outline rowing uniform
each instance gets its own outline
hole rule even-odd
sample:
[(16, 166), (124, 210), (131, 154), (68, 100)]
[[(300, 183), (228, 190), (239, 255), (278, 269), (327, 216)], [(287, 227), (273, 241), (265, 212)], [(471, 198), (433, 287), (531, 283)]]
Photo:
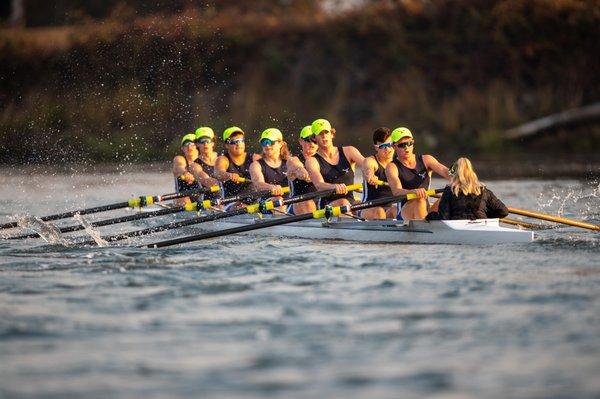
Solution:
[[(423, 155), (416, 155), (416, 164), (414, 169), (409, 168), (402, 164), (399, 159), (394, 159), (393, 162), (397, 167), (400, 181), (403, 189), (407, 189), (409, 190), (419, 188), (429, 189), (431, 180), (431, 175), (424, 163), (423, 159)], [(405, 204), (408, 200), (402, 200), (401, 205)]]
[[(318, 161), (323, 179), (326, 183), (335, 184), (344, 184), (348, 186), (354, 184), (354, 171), (344, 153), (342, 146), (337, 147), (339, 154), (339, 160), (336, 165), (332, 165), (325, 160), (318, 152), (313, 157)], [(318, 202), (318, 207), (320, 208), (337, 199), (345, 198), (352, 203), (355, 201), (351, 191), (346, 194), (336, 194), (325, 199), (320, 198)]]
[(275, 185), (279, 185), (283, 187), (287, 186), (287, 166), (286, 162), (282, 160), (280, 166), (276, 168), (269, 166), (264, 158), (258, 160), (260, 165), (263, 176), (266, 183)]
[(246, 194), (253, 191), (250, 179), (250, 173), (249, 171), (250, 165), (253, 161), (253, 154), (249, 153), (246, 153), (245, 161), (240, 165), (235, 164), (228, 153), (225, 154), (229, 161), (229, 165), (226, 172), (231, 173), (235, 173), (247, 180), (245, 183), (235, 183), (230, 180), (228, 180), (222, 183), (222, 193), (224, 198), (242, 194)]
[[(194, 161), (194, 162), (198, 163), (202, 168), (204, 172), (208, 174), (211, 178), (214, 178), (215, 171), (215, 167), (214, 165), (210, 165), (205, 162), (199, 157)], [(219, 192), (211, 192), (204, 194), (202, 199), (205, 200), (215, 200), (221, 198), (221, 193)]]
[[(381, 198), (390, 197), (393, 195), (391, 190), (389, 186), (385, 185), (381, 185), (379, 186), (368, 184), (366, 180), (363, 179), (363, 193), (362, 202), (373, 200)], [(376, 156), (373, 157), (377, 163), (378, 167), (375, 173), (375, 177), (380, 181), (387, 182), (385, 171), (385, 167), (380, 164)]]
[[(316, 191), (314, 184), (301, 179), (295, 179), (289, 181), (290, 193), (290, 197), (301, 195)], [(300, 154), (298, 157), (301, 162), (304, 166), (305, 163), (305, 158), (303, 154)]]

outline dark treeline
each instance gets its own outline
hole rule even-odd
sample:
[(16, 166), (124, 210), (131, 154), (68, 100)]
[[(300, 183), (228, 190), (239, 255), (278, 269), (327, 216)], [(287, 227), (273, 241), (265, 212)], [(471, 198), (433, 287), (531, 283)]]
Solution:
[[(200, 125), (209, 125), (219, 132), (228, 124), (237, 124), (252, 133), (274, 125), (294, 137), (301, 127), (317, 117), (328, 117), (336, 126), (341, 140), (367, 149), (372, 129), (381, 125), (411, 127), (422, 147), (441, 152), (446, 159), (459, 153), (483, 156), (502, 156), (505, 152), (560, 153), (566, 150), (594, 154), (600, 150), (598, 129), (589, 127), (576, 133), (558, 132), (525, 142), (513, 143), (503, 140), (502, 131), (534, 118), (599, 100), (600, 12), (595, 1), (441, 1), (370, 2), (359, 9), (333, 14), (319, 9), (318, 2), (257, 2), (257, 7), (237, 7), (234, 2), (203, 2), (201, 7), (192, 1), (152, 2), (153, 8), (141, 5), (146, 2), (82, 2), (64, 0), (64, 4), (87, 4), (90, 8), (73, 7), (81, 24), (2, 31), (0, 46), (0, 162), (65, 162), (93, 160), (111, 161), (165, 159), (176, 149), (176, 138)], [(31, 25), (62, 24), (59, 17), (47, 18)]]

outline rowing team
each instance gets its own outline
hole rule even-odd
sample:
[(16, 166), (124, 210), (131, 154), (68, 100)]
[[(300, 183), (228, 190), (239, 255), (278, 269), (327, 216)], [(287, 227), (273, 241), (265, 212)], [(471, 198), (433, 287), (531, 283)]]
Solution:
[[(508, 214), (507, 208), (492, 192), (479, 182), (468, 158), (459, 158), (449, 170), (432, 155), (414, 153), (415, 140), (409, 128), (401, 127), (392, 130), (382, 126), (373, 132), (373, 154), (365, 158), (355, 146), (335, 146), (333, 141), (337, 132), (326, 119), (319, 119), (301, 129), (298, 140), (302, 152), (297, 156), (291, 155), (280, 129), (270, 128), (263, 131), (259, 140), (262, 150), (261, 154), (246, 152), (244, 130), (235, 126), (225, 129), (222, 136), (226, 148), (221, 156), (215, 152), (215, 132), (209, 127), (200, 127), (193, 133), (184, 135), (181, 141), (181, 154), (173, 159), (173, 169), (177, 190), (182, 191), (221, 185), (221, 193), (207, 194), (207, 199), (237, 196), (265, 190), (278, 199), (284, 195), (284, 186), (290, 186), (290, 197), (322, 190), (335, 190), (335, 196), (295, 203), (290, 211), (296, 214), (307, 213), (328, 205), (334, 206), (351, 205), (356, 202), (348, 187), (354, 183), (356, 165), (361, 168), (363, 176), (363, 201), (412, 193), (416, 195), (416, 199), (402, 201), (396, 204), (362, 210), (359, 216), (365, 219), (379, 219), (392, 218), (408, 220), (433, 219), (472, 219), (504, 217)], [(426, 194), (433, 172), (450, 182), (439, 201), (430, 206)], [(227, 206), (240, 206), (240, 203), (232, 203)]]

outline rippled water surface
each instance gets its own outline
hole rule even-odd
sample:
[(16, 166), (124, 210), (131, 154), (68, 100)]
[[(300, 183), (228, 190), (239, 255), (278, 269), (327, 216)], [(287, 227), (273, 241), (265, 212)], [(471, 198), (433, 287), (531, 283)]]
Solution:
[[(118, 247), (103, 248), (49, 245), (38, 239), (0, 241), (0, 398), (159, 398), (218, 397), (247, 398), (418, 398), (599, 398), (600, 389), (600, 234), (571, 227), (537, 231), (535, 243), (493, 246), (385, 245), (239, 236), (157, 250), (139, 249), (130, 244), (177, 236), (173, 231)], [(42, 214), (127, 200), (130, 196), (172, 192), (169, 174), (22, 174), (6, 169), (0, 176), (0, 222), (6, 222), (12, 214)], [(509, 205), (600, 223), (599, 182), (567, 180), (547, 181), (489, 181), (489, 187)], [(148, 226), (148, 222), (98, 229), (103, 235)], [(88, 217), (90, 221), (127, 213), (115, 211)]]

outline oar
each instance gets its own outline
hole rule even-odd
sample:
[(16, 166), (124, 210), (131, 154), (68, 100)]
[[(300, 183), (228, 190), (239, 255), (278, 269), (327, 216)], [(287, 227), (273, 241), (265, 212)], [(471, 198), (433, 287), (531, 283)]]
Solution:
[[(78, 214), (82, 215), (101, 212), (130, 207), (141, 207), (159, 202), (175, 199), (192, 195), (220, 191), (220, 186), (215, 185), (208, 188), (201, 188), (196, 190), (192, 190), (179, 193), (175, 193), (153, 196), (142, 196), (130, 199), (131, 200), (106, 205), (76, 210), (40, 217), (41, 221), (51, 221), (68, 218)], [(13, 228), (19, 226), (17, 221), (1, 224), (0, 229), (4, 229)]]
[[(270, 190), (264, 190), (243, 195), (232, 196), (224, 199), (206, 200), (199, 202), (193, 202), (180, 206), (149, 212), (140, 213), (98, 221), (89, 224), (93, 227), (99, 227), (155, 217), (187, 211), (190, 212), (196, 212), (207, 209), (211, 207), (234, 202), (264, 197), (270, 195)], [(68, 233), (83, 230), (85, 226), (80, 224), (69, 226), (57, 227), (58, 233)], [(40, 235), (36, 232), (32, 233), (15, 236), (5, 238), (10, 240), (17, 239), (35, 238)], [(289, 188), (285, 187), (283, 191), (285, 193), (289, 192)]]
[[(110, 236), (101, 238), (107, 242), (113, 242), (133, 237), (137, 237), (154, 233), (221, 219), (239, 215), (256, 213), (269, 211), (280, 206), (306, 201), (319, 197), (327, 197), (335, 194), (335, 188), (309, 193), (286, 199), (275, 201), (268, 201), (252, 204), (235, 210), (198, 217), (180, 221), (172, 222), (167, 224)], [(347, 186), (349, 191), (353, 191), (363, 187), (361, 183)], [(87, 241), (79, 243), (81, 245), (94, 245), (95, 241)]]
[(561, 217), (523, 209), (508, 207), (508, 212), (519, 215), (538, 219), (568, 225), (582, 228), (596, 231), (600, 231), (600, 226), (584, 222)]
[[(212, 238), (270, 227), (288, 224), (306, 220), (332, 217), (341, 215), (348, 212), (386, 205), (390, 203), (401, 201), (405, 199), (410, 200), (418, 197), (414, 194), (409, 194), (383, 198), (365, 202), (349, 206), (343, 206), (329, 207), (309, 213), (282, 218), (276, 218), (263, 222), (250, 224), (223, 230), (216, 231), (173, 239), (145, 245), (141, 247), (156, 248), (163, 247)], [(431, 196), (438, 192), (442, 192), (443, 188), (434, 190), (427, 190), (427, 195)]]

